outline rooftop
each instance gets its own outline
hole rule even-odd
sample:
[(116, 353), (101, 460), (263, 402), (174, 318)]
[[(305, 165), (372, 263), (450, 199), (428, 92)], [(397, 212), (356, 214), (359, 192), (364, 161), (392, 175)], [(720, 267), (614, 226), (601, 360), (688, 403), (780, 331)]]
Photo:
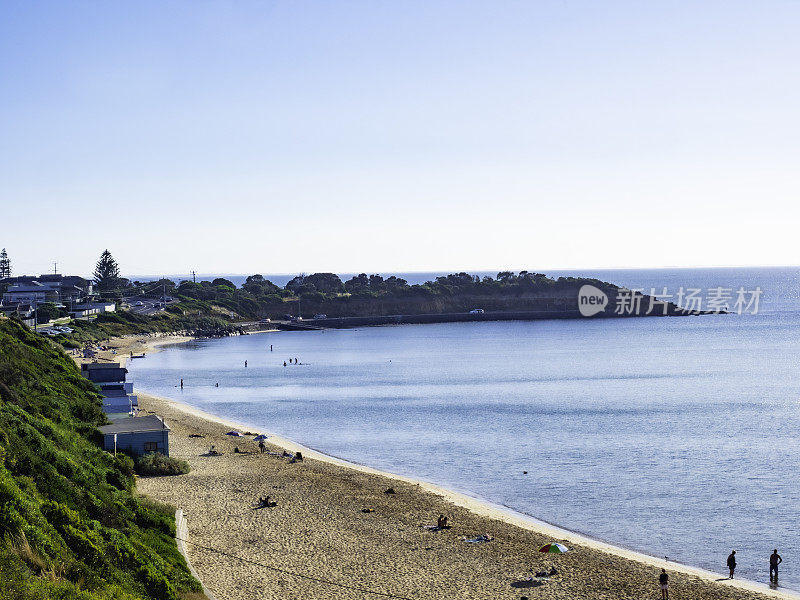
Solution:
[(116, 362), (104, 363), (94, 362), (96, 363), (85, 363), (81, 365), (82, 370), (89, 370), (107, 368), (121, 368), (120, 363)]
[(113, 422), (112, 424), (99, 427), (100, 432), (105, 435), (111, 434), (130, 433), (137, 433), (153, 431), (171, 430), (158, 415), (149, 415), (141, 417), (124, 417)]

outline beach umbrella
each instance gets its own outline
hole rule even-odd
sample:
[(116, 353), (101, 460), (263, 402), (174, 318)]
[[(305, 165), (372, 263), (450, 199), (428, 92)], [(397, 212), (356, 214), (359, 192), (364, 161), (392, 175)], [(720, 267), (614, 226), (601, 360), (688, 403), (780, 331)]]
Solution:
[(254, 441), (261, 441), (265, 440), (269, 438), (269, 436), (262, 434), (258, 434), (254, 439)]
[(546, 545), (539, 549), (539, 552), (548, 553), (565, 553), (569, 551), (567, 547), (561, 544), (557, 543), (552, 543)]
[(244, 437), (244, 436), (241, 432), (234, 430), (227, 432), (226, 435), (231, 436), (240, 437)]

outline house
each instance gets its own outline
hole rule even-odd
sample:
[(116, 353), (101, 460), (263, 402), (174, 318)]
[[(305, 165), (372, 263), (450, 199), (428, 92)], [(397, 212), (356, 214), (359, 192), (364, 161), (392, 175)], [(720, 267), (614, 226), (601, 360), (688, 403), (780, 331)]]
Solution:
[(125, 417), (99, 428), (104, 440), (104, 449), (111, 452), (122, 451), (130, 452), (135, 455), (140, 455), (150, 452), (157, 452), (169, 456), (169, 428), (162, 418), (156, 415), (149, 415), (140, 417)]
[(82, 375), (98, 385), (103, 396), (103, 411), (108, 415), (124, 415), (135, 414), (138, 409), (138, 398), (132, 394), (133, 390), (133, 383), (126, 381), (127, 369), (121, 367), (119, 363), (95, 363), (82, 363), (81, 368)]
[(125, 382), (125, 378), (128, 371), (118, 363), (85, 363), (81, 365), (81, 372), (84, 377), (97, 384), (121, 383)]
[(45, 274), (38, 277), (28, 276), (22, 276), (7, 278), (4, 282), (9, 284), (9, 288), (3, 295), (3, 301), (14, 302), (40, 303), (47, 302), (63, 303), (79, 301), (92, 295), (93, 289), (91, 281), (78, 276), (65, 276), (58, 274)]
[(116, 306), (114, 302), (94, 302), (96, 303), (75, 304), (70, 308), (69, 313), (71, 317), (77, 319), (87, 317), (90, 315), (108, 312), (115, 312)]
[(58, 302), (58, 292), (35, 281), (29, 283), (18, 283), (10, 285), (7, 290), (3, 295), (3, 302), (14, 303), (41, 304), (47, 302)]
[(35, 323), (34, 314), (34, 309), (30, 304), (21, 302), (12, 302), (0, 301), (0, 313), (7, 317), (16, 316), (26, 325), (33, 327)]

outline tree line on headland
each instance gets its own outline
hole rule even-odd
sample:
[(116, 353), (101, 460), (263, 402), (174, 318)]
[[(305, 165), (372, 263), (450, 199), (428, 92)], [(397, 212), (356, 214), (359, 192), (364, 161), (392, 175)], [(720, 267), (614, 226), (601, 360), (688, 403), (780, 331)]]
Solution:
[(593, 279), (562, 277), (554, 279), (540, 273), (502, 271), (495, 277), (478, 277), (464, 272), (441, 276), (421, 284), (410, 284), (400, 277), (360, 274), (344, 281), (334, 273), (318, 273), (296, 276), (282, 288), (260, 275), (251, 275), (239, 288), (228, 279), (220, 278), (208, 281), (159, 282), (184, 303), (198, 307), (209, 304), (225, 308), (244, 318), (281, 318), (286, 315), (309, 316), (321, 313), (330, 316), (374, 316), (394, 314), (417, 314), (467, 311), (477, 308), (488, 310), (538, 310), (557, 309), (575, 305), (577, 289), (586, 282), (602, 289), (615, 289), (612, 285)]

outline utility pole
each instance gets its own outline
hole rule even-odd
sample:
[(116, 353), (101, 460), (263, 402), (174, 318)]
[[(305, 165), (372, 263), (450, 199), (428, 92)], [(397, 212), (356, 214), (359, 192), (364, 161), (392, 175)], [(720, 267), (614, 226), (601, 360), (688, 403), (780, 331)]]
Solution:
[(54, 268), (54, 274), (57, 274), (57, 262), (53, 262)]
[(166, 299), (166, 279), (164, 275), (162, 275), (163, 299), (163, 303), (165, 309), (167, 304)]
[(194, 270), (191, 271), (193, 279), (193, 283), (196, 283), (196, 274)]

